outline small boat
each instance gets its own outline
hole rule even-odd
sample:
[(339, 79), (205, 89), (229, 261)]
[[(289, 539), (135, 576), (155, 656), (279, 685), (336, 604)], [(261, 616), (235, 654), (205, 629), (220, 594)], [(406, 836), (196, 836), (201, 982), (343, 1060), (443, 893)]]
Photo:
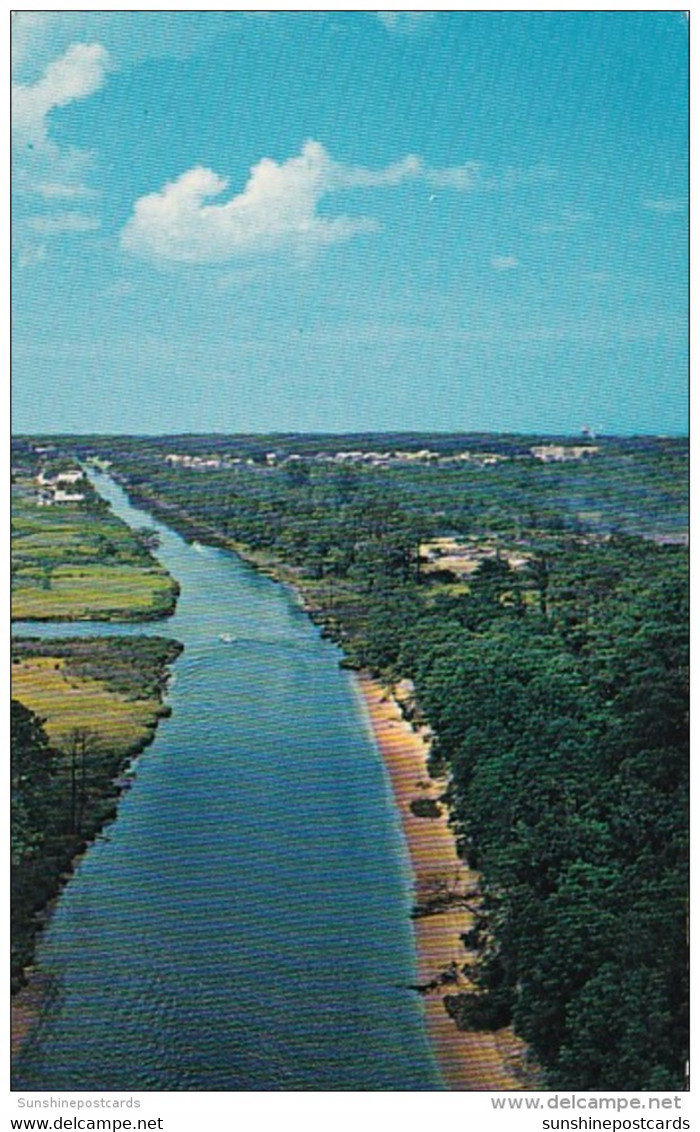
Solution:
[(236, 638), (232, 634), (228, 633), (221, 633), (219, 636), (219, 640), (224, 643), (231, 643), (235, 642)]

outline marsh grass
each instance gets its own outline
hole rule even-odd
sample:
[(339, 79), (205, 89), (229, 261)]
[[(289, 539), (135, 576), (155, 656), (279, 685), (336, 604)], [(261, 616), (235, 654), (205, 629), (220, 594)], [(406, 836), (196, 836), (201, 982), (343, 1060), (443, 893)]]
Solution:
[(129, 619), (165, 615), (171, 610), (173, 596), (173, 583), (165, 571), (131, 566), (67, 566), (58, 566), (51, 572), (49, 588), (44, 588), (45, 582), (33, 573), (21, 572), (16, 578), (12, 598), (12, 619)]
[(176, 584), (129, 527), (89, 495), (85, 504), (67, 504), (48, 508), (39, 506), (28, 479), (12, 488), (12, 619), (87, 619), (112, 620), (154, 619), (172, 613), (177, 595)]
[(163, 709), (158, 699), (129, 699), (107, 688), (103, 681), (73, 675), (64, 657), (41, 656), (20, 661), (12, 665), (12, 694), (45, 721), (44, 726), (51, 743), (61, 751), (68, 744), (73, 733), (79, 729), (90, 729), (100, 749), (113, 748), (135, 750), (147, 741)]

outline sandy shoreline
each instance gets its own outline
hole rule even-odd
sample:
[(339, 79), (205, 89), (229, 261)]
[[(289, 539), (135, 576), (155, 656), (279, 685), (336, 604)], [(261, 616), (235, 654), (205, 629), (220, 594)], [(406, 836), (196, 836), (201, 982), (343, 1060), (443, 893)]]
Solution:
[[(417, 906), (439, 894), (450, 894), (444, 908), (414, 918), (419, 987), (431, 986), (422, 994), (429, 1036), (446, 1086), (452, 1090), (496, 1091), (524, 1089), (525, 1085), (518, 1071), (524, 1051), (524, 1045), (507, 1029), (494, 1032), (461, 1032), (446, 1012), (443, 997), (470, 988), (462, 969), (470, 959), (459, 936), (470, 928), (473, 916), (461, 899), (474, 890), (478, 878), (457, 855), (455, 839), (448, 824), (447, 808), (442, 805), (440, 817), (417, 817), (410, 808), (411, 801), (435, 802), (445, 790), (445, 780), (431, 780), (426, 769), (429, 737), (425, 728), (414, 730), (385, 686), (363, 674), (357, 678), (358, 688), (365, 703), (376, 742), (390, 777), (412, 864)], [(451, 981), (439, 982), (445, 974)]]

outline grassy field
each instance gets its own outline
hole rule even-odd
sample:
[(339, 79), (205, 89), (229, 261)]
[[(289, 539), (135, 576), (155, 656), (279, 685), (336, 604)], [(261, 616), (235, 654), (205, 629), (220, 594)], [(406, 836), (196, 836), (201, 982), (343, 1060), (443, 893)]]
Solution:
[(172, 613), (177, 596), (177, 585), (135, 533), (90, 492), (84, 503), (45, 507), (38, 506), (33, 481), (26, 477), (12, 484), (12, 618), (44, 620), (61, 619), (128, 620), (154, 619)]
[(119, 748), (126, 750), (136, 749), (148, 740), (163, 709), (158, 699), (129, 699), (109, 689), (103, 681), (73, 675), (65, 657), (41, 656), (22, 660), (12, 665), (12, 695), (44, 720), (44, 726), (51, 743), (60, 750), (67, 748), (76, 729), (87, 729), (94, 738), (94, 749)]
[(12, 593), (12, 617), (17, 620), (78, 619), (113, 620), (149, 619), (169, 613), (173, 596), (171, 580), (165, 571), (131, 566), (95, 566), (82, 567), (62, 566), (52, 571), (49, 585), (45, 588), (30, 575), (21, 574)]

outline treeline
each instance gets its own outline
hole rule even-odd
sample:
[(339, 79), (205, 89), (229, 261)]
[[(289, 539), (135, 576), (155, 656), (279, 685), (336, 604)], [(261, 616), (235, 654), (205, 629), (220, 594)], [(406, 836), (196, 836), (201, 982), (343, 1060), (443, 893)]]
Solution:
[[(459, 1027), (498, 1027), (510, 1021), (529, 1044), (547, 1087), (562, 1089), (683, 1089), (688, 1045), (686, 935), (688, 800), (688, 565), (686, 548), (614, 533), (613, 526), (636, 525), (653, 533), (664, 504), (685, 498), (682, 464), (667, 447), (642, 446), (643, 458), (618, 486), (607, 469), (534, 469), (513, 465), (486, 470), (403, 469), (390, 472), (311, 465), (204, 475), (168, 468), (151, 443), (111, 441), (102, 448), (132, 493), (193, 537), (231, 539), (292, 570), (327, 630), (340, 641), (351, 664), (370, 668), (388, 680), (412, 677), (420, 706), (436, 734), (431, 759), (451, 769), (452, 816), (461, 851), (483, 876), (482, 911), (464, 943), (480, 956), (478, 990), (446, 1000)], [(438, 534), (481, 540), (482, 561), (470, 575), (428, 567), (420, 547)], [(584, 490), (597, 519), (574, 523), (559, 497)], [(600, 532), (600, 513), (623, 520)], [(551, 489), (543, 505), (536, 485)]]
[[(49, 743), (43, 720), (17, 699), (11, 702), (11, 975), (13, 992), (22, 986), (34, 953), (35, 938), (48, 905), (71, 870), (73, 860), (115, 815), (122, 784), (118, 778), (139, 748), (106, 742), (95, 726), (76, 727), (60, 748)], [(181, 651), (180, 643), (157, 637), (71, 639), (44, 641), (21, 639), (13, 641), (13, 662), (48, 655), (68, 664), (73, 678), (96, 678), (128, 698), (155, 701), (152, 737), (158, 717), (168, 709), (156, 706), (165, 689), (167, 667)]]
[(452, 815), (462, 854), (483, 876), (483, 910), (465, 944), (480, 955), (478, 993), (448, 998), (449, 1009), (459, 1026), (478, 1029), (513, 1023), (544, 1070), (546, 1085), (560, 1089), (683, 1089), (688, 1049), (687, 897), (688, 893), (688, 640), (687, 555), (683, 549), (621, 539), (593, 546), (561, 548), (518, 573), (499, 560), (486, 561), (471, 578), (468, 593), (442, 592), (422, 604), (397, 591), (378, 600), (365, 625), (365, 644), (355, 657), (384, 672), (413, 678), (418, 700), (436, 735), (432, 759), (449, 764), (452, 778)]
[(396, 664), (415, 679), (418, 698), (438, 736), (433, 757), (447, 759), (453, 774), (453, 819), (464, 856), (483, 874), (483, 911), (466, 944), (479, 953), (479, 994), (455, 996), (447, 1003), (459, 1026), (479, 1028), (512, 1022), (546, 1072), (546, 1084), (557, 1089), (683, 1089), (688, 1036), (687, 913), (688, 757), (687, 732), (688, 685), (686, 567), (679, 552), (611, 545), (553, 564), (547, 617), (535, 606), (503, 601), (514, 592), (510, 574), (475, 576), (470, 595), (444, 604), (441, 619), (421, 616), (400, 647)]
[[(186, 500), (204, 522), (207, 515), (230, 516), (246, 526), (246, 503), (268, 501), (270, 520), (284, 530), (286, 517), (295, 518), (295, 502), (316, 508), (315, 520), (322, 525), (325, 509), (373, 493), (387, 497), (403, 512), (442, 512), (444, 530), (490, 529), (510, 538), (536, 530), (606, 533), (657, 533), (677, 537), (688, 528), (688, 438), (602, 437), (592, 442), (599, 452), (591, 459), (544, 463), (531, 457), (532, 446), (546, 443), (578, 444), (577, 438), (470, 434), (359, 434), (335, 437), (288, 434), (266, 437), (236, 436), (77, 438), (60, 442), (64, 451), (78, 450), (82, 458), (95, 454), (115, 461), (115, 466), (128, 473), (132, 488), (141, 483), (155, 485), (163, 499)], [(318, 459), (354, 449), (371, 452), (431, 450), (445, 459), (467, 450), (477, 457), (490, 453), (502, 458), (489, 467), (476, 463), (377, 467), (349, 464), (318, 463)], [(237, 467), (197, 469), (173, 467), (165, 461), (169, 453), (242, 460)], [(266, 456), (274, 451), (278, 467), (266, 467)]]

